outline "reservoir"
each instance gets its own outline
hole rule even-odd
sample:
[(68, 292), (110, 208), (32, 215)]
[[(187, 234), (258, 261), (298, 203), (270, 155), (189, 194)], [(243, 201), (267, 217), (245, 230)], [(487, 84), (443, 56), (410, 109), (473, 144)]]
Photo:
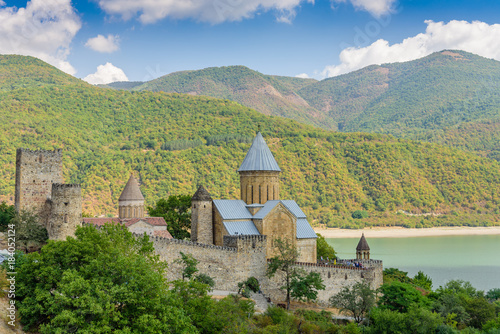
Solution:
[[(370, 258), (383, 260), (384, 268), (394, 267), (407, 272), (411, 278), (420, 270), (432, 278), (433, 282), (433, 290), (453, 279), (458, 279), (469, 281), (477, 289), (487, 291), (494, 288), (500, 288), (500, 235), (471, 235), (467, 236), (412, 237), (408, 238), (367, 238), (370, 249)], [(341, 238), (337, 239), (326, 239), (328, 243), (332, 245), (340, 258), (355, 259), (355, 249), (360, 238)]]

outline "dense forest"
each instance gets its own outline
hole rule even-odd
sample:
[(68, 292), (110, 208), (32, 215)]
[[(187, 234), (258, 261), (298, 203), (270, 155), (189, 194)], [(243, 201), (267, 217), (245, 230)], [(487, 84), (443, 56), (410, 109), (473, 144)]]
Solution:
[[(66, 182), (82, 183), (85, 213), (92, 215), (116, 214), (118, 198), (131, 172), (138, 177), (148, 205), (174, 194), (193, 194), (198, 184), (203, 184), (215, 198), (239, 198), (238, 169), (259, 126), (281, 169), (281, 199), (295, 199), (313, 221), (331, 226), (356, 227), (375, 224), (395, 224), (407, 226), (424, 226), (448, 224), (488, 225), (499, 221), (500, 197), (500, 164), (493, 160), (436, 144), (398, 139), (390, 135), (330, 132), (281, 117), (266, 116), (234, 102), (212, 98), (159, 92), (132, 92), (95, 87), (68, 76), (48, 65), (28, 57), (4, 56), (1, 73), (10, 73), (9, 67), (16, 68), (21, 85), (3, 75), (0, 79), (0, 87), (12, 87), (0, 90), (0, 166), (0, 199), (12, 203), (14, 193), (15, 155), (16, 148), (45, 149), (63, 148), (64, 152), (64, 173)], [(416, 213), (433, 212), (443, 214), (436, 217), (395, 214), (400, 210)], [(370, 218), (354, 219), (351, 213), (357, 210), (368, 211)]]
[(145, 83), (115, 83), (107, 86), (120, 89), (159, 91), (194, 94), (229, 99), (268, 115), (276, 115), (290, 118), (326, 129), (347, 132), (366, 132), (391, 134), (397, 137), (434, 142), (472, 151), (480, 155), (500, 159), (500, 90), (500, 62), (461, 51), (442, 51), (414, 61), (370, 66), (360, 70), (343, 75), (318, 81), (306, 79), (265, 75), (242, 66), (234, 66), (173, 73)]

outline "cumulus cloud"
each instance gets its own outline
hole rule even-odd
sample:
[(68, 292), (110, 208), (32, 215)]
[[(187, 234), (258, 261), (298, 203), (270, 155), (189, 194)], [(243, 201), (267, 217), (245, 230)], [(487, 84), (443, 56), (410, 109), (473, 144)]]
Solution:
[(27, 2), (26, 8), (4, 7), (6, 2), (0, 1), (0, 54), (16, 54), (33, 56), (41, 59), (72, 75), (77, 72), (67, 60), (70, 50), (70, 43), (81, 27), (81, 23), (72, 6), (70, 0), (32, 0)]
[(379, 17), (383, 15), (391, 12), (393, 8), (393, 4), (394, 4), (396, 0), (331, 0), (332, 6), (336, 3), (344, 3), (348, 1), (357, 9), (366, 11), (375, 17)]
[(340, 52), (340, 65), (326, 66), (322, 73), (323, 77), (330, 77), (353, 71), (370, 65), (414, 60), (444, 49), (458, 49), (477, 54), (484, 57), (500, 60), (500, 24), (489, 24), (478, 21), (471, 22), (454, 20), (447, 23), (435, 22), (428, 20), (426, 31), (415, 36), (407, 38), (400, 43), (390, 45), (388, 41), (380, 39), (366, 47), (349, 47)]
[(84, 80), (91, 84), (107, 84), (112, 82), (121, 81), (129, 81), (123, 70), (119, 68), (108, 62), (104, 65), (99, 65), (96, 72), (87, 76), (82, 80)]
[(305, 78), (303, 79), (309, 78), (309, 75), (305, 73), (302, 73), (297, 75), (294, 77), (301, 78)]
[(261, 11), (276, 10), (278, 14), (276, 19), (280, 22), (290, 22), (295, 16), (295, 10), (302, 2), (314, 3), (314, 0), (193, 0), (189, 1), (169, 0), (135, 1), (125, 0), (98, 0), (99, 5), (107, 14), (120, 16), (124, 19), (127, 20), (138, 15), (141, 22), (146, 23), (152, 23), (167, 17), (175, 19), (184, 19), (189, 18), (204, 22), (214, 23), (220, 23), (226, 21), (236, 21), (251, 17), (256, 13)]
[(111, 53), (119, 49), (119, 35), (111, 35), (111, 34), (106, 37), (99, 34), (97, 37), (91, 38), (86, 42), (85, 46), (90, 48), (95, 51), (103, 53)]

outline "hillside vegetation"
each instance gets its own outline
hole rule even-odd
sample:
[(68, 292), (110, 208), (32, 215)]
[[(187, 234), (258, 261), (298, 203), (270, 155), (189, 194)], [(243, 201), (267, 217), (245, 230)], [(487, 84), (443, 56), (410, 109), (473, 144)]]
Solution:
[[(232, 100), (268, 115), (283, 116), (331, 130), (354, 132), (388, 133), (401, 138), (416, 139), (439, 143), (473, 151), (479, 155), (500, 159), (500, 101), (500, 62), (461, 51), (442, 51), (414, 61), (370, 66), (355, 72), (319, 81), (295, 78), (264, 75), (242, 66), (234, 66), (173, 73), (140, 85), (132, 85), (128, 89), (172, 92), (204, 95)], [(117, 83), (111, 87), (127, 89), (123, 84)], [(463, 144), (463, 138), (467, 138), (467, 143)]]
[(131, 172), (138, 176), (148, 205), (171, 194), (193, 194), (198, 184), (203, 184), (215, 198), (239, 198), (239, 179), (237, 170), (259, 125), (281, 169), (281, 199), (296, 199), (311, 218), (321, 222), (346, 226), (354, 224), (350, 216), (353, 210), (366, 209), (372, 217), (381, 217), (372, 223), (403, 223), (403, 218), (388, 216), (397, 210), (476, 215), (472, 223), (483, 224), (499, 221), (500, 195), (500, 163), (436, 144), (407, 141), (387, 135), (333, 133), (281, 117), (269, 117), (227, 100), (187, 95), (149, 92), (134, 92), (104, 89), (78, 82), (74, 84), (43, 84), (0, 92), (0, 198), (13, 202), (16, 148), (45, 149), (63, 148), (64, 152), (64, 173), (66, 182), (82, 183), (85, 211), (93, 215), (116, 214), (118, 198)]

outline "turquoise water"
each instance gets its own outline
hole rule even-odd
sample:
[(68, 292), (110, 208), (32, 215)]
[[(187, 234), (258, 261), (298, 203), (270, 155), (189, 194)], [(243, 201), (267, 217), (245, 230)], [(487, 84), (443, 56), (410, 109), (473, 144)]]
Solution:
[[(367, 238), (370, 248), (371, 258), (383, 260), (384, 268), (395, 267), (408, 272), (409, 276), (414, 276), (420, 269), (432, 278), (434, 289), (452, 279), (459, 279), (469, 281), (478, 289), (486, 291), (493, 288), (500, 288), (500, 235), (480, 235), (475, 236), (416, 237), (412, 238)], [(349, 238), (345, 239), (326, 239), (334, 247), (340, 258), (355, 258), (355, 251), (359, 238)]]

